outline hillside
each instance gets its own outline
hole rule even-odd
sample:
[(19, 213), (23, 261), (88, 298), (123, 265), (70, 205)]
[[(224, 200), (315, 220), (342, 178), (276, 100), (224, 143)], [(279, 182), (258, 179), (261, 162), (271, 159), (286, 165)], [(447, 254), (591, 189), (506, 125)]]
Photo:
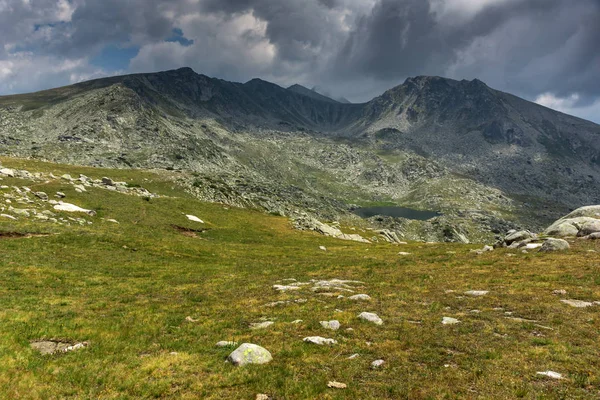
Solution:
[[(546, 253), (503, 248), (477, 255), (478, 245), (412, 242), (405, 244), (357, 243), (294, 230), (287, 218), (222, 204), (201, 202), (190, 194), (180, 171), (93, 168), (1, 157), (0, 264), (0, 303), (3, 322), (0, 329), (0, 393), (7, 398), (161, 398), (254, 399), (260, 393), (271, 399), (532, 398), (597, 398), (600, 381), (597, 351), (600, 328), (595, 301), (600, 301), (599, 241), (571, 239), (568, 252)], [(215, 346), (220, 341), (258, 344), (269, 351), (273, 360), (266, 364), (237, 367), (224, 361), (237, 345)], [(311, 344), (302, 339), (314, 336), (336, 340), (328, 347)], [(383, 322), (381, 326), (357, 317), (364, 312), (376, 313)], [(89, 212), (57, 211), (59, 201), (83, 208)], [(342, 231), (369, 235), (367, 229), (341, 224)], [(341, 325), (338, 330), (328, 330), (319, 322), (337, 320)], [(344, 390), (327, 387), (333, 381), (348, 385)], [(56, 353), (43, 355), (50, 345), (61, 346)], [(351, 300), (356, 294), (368, 294), (369, 300)], [(573, 307), (577, 300), (591, 304), (588, 308)]]
[(286, 89), (258, 78), (245, 83), (229, 82), (197, 74), (187, 67), (180, 70), (107, 78), (32, 94), (0, 97), (0, 141), (2, 154), (81, 165), (104, 167), (156, 168), (181, 171), (189, 189), (197, 198), (264, 210), (288, 216), (301, 209), (326, 219), (355, 220), (351, 210), (359, 206), (387, 204), (441, 212), (443, 216), (422, 223), (377, 217), (364, 224), (392, 228), (406, 238), (455, 241), (461, 235), (478, 242), (513, 227), (539, 228), (577, 206), (600, 203), (600, 126), (540, 106), (490, 88), (478, 80), (460, 81), (434, 77), (415, 77), (365, 104), (342, 104), (299, 86)]

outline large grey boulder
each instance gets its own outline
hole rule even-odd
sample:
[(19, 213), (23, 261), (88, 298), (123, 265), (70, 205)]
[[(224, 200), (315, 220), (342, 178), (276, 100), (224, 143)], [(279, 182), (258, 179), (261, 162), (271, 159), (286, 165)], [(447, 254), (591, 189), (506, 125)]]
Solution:
[(592, 221), (588, 221), (582, 224), (577, 235), (578, 237), (587, 236), (596, 233), (600, 232), (600, 219), (596, 219)]
[(272, 360), (272, 356), (270, 352), (264, 348), (260, 346), (254, 344), (248, 343), (243, 343), (227, 357), (227, 361), (231, 363), (236, 366), (243, 366), (249, 364), (264, 364), (269, 362)]
[(580, 207), (567, 215), (562, 219), (569, 219), (581, 217), (587, 217), (600, 219), (600, 205), (591, 205), (589, 206)]
[(377, 325), (382, 325), (383, 321), (377, 314), (369, 312), (363, 312), (358, 315), (358, 319), (359, 318), (366, 321), (371, 322)]
[(568, 242), (562, 239), (548, 238), (543, 244), (539, 251), (542, 252), (548, 252), (568, 250), (570, 246)]
[(504, 242), (508, 245), (510, 245), (514, 242), (520, 242), (529, 239), (533, 239), (537, 236), (536, 235), (526, 230), (521, 230), (523, 231), (518, 231), (510, 234), (508, 235), (504, 238)]

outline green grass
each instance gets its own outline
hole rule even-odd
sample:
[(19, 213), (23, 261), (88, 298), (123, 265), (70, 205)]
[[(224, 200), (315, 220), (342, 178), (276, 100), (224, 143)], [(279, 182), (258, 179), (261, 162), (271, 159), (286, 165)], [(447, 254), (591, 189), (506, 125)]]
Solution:
[[(476, 256), (468, 252), (477, 245), (411, 243), (403, 246), (351, 243), (293, 230), (287, 219), (253, 211), (197, 202), (176, 185), (177, 173), (96, 169), (1, 158), (5, 166), (77, 176), (80, 172), (95, 178), (106, 176), (140, 185), (164, 196), (150, 200), (97, 189), (80, 194), (59, 180), (35, 184), (6, 177), (0, 184), (23, 185), (50, 193), (64, 191), (69, 202), (99, 211), (93, 225), (84, 227), (0, 220), (0, 232), (51, 233), (40, 237), (0, 239), (0, 397), (30, 399), (109, 399), (164, 398), (253, 399), (257, 393), (266, 393), (276, 399), (511, 399), (598, 398), (600, 383), (598, 349), (600, 327), (599, 308), (575, 309), (560, 303), (553, 289), (566, 289), (573, 299), (600, 300), (600, 256), (586, 251), (600, 248), (596, 243), (578, 241), (567, 254), (519, 254), (510, 258), (504, 249)], [(316, 295), (310, 292), (280, 294), (270, 288), (279, 278), (313, 279), (354, 279), (363, 281), (373, 302), (359, 303)], [(237, 368), (223, 362), (231, 350), (213, 346), (222, 339), (256, 343), (270, 350), (274, 359), (270, 364)], [(90, 342), (89, 348), (61, 355), (43, 356), (30, 349), (30, 340), (56, 338)], [(309, 334), (335, 338), (340, 344), (330, 347), (309, 346), (301, 341)], [(386, 322), (380, 328), (356, 319), (360, 311), (376, 311)], [(251, 331), (247, 325), (266, 317), (277, 322), (267, 330)], [(308, 303), (269, 308), (264, 303), (306, 297)], [(343, 327), (335, 333), (320, 328), (319, 320), (339, 319)], [(549, 381), (534, 374), (548, 369), (563, 373), (564, 381)], [(471, 289), (491, 290), (488, 295), (480, 298), (461, 297), (461, 292)], [(205, 232), (186, 236), (172, 226), (210, 229)], [(349, 388), (340, 390), (326, 388), (329, 380), (347, 383)], [(387, 362), (381, 370), (370, 370), (370, 362), (381, 357)], [(460, 325), (442, 326), (442, 316), (458, 317)], [(195, 214), (206, 222), (203, 226), (187, 220), (183, 214)], [(503, 312), (538, 323), (509, 321)], [(358, 359), (346, 360), (353, 352), (362, 354)], [(121, 222), (117, 225), (101, 219), (113, 218)], [(411, 252), (410, 256), (397, 256), (398, 251)], [(297, 325), (289, 323), (298, 318), (305, 322)]]

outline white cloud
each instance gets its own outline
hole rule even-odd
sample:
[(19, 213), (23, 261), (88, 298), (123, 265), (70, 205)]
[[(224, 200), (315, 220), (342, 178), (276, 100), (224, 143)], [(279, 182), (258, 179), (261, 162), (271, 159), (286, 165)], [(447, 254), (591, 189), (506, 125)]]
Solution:
[(571, 115), (579, 116), (578, 117), (600, 123), (600, 100), (597, 100), (591, 104), (584, 106), (579, 106), (577, 105), (580, 100), (580, 95), (576, 93), (570, 95), (566, 97), (558, 97), (552, 93), (548, 92), (540, 95), (533, 101), (543, 106)]
[(105, 71), (90, 65), (85, 58), (67, 59), (50, 56), (40, 56), (27, 52), (19, 52), (0, 60), (0, 94), (12, 94), (29, 92), (57, 87), (108, 75)]

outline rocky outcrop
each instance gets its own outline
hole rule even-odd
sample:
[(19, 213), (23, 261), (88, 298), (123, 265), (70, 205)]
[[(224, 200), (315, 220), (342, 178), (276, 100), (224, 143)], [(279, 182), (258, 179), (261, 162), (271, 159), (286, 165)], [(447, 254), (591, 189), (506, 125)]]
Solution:
[(370, 241), (357, 234), (346, 234), (337, 228), (321, 222), (316, 219), (305, 214), (303, 214), (293, 219), (294, 227), (299, 230), (315, 231), (323, 235), (339, 239), (366, 243), (370, 243)]
[(556, 221), (544, 231), (545, 235), (559, 237), (587, 237), (600, 232), (600, 205), (592, 205), (579, 208), (567, 215), (561, 218)]
[(546, 240), (545, 240), (542, 246), (539, 251), (542, 252), (548, 252), (561, 251), (568, 250), (570, 247), (569, 243), (563, 239), (560, 239), (550, 238)]

